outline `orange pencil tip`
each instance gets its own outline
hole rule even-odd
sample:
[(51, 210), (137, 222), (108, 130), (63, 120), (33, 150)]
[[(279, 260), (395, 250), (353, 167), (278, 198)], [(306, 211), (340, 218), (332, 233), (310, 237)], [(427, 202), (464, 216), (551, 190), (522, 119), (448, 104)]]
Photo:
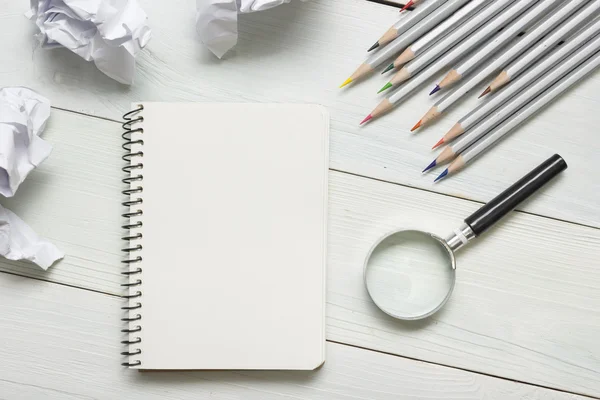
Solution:
[(488, 86), (484, 92), (478, 97), (481, 98), (485, 96), (491, 92), (491, 87)]
[(432, 148), (433, 149), (435, 149), (443, 144), (444, 144), (444, 138), (440, 139)]
[(411, 129), (411, 132), (414, 132), (416, 130), (420, 127), (421, 127), (422, 123), (422, 120), (418, 120), (420, 121)]
[(359, 124), (362, 125), (373, 118), (371, 114), (368, 115), (368, 116), (364, 118), (364, 120)]

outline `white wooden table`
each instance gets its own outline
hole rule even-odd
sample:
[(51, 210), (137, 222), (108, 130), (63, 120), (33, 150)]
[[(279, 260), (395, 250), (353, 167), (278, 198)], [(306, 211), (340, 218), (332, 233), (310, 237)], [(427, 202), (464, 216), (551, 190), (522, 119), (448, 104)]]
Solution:
[[(67, 258), (46, 272), (26, 262), (0, 262), (0, 399), (362, 399), (437, 398), (552, 399), (600, 397), (600, 185), (597, 172), (600, 149), (600, 72), (593, 75), (459, 175), (436, 185), (420, 170), (432, 160), (431, 146), (476, 100), (464, 101), (439, 123), (413, 135), (407, 131), (431, 105), (425, 89), (391, 114), (361, 129), (357, 124), (379, 100), (375, 92), (385, 81), (379, 75), (343, 91), (336, 88), (364, 58), (364, 50), (394, 21), (398, 9), (361, 0), (313, 0), (241, 17), (239, 46), (221, 62), (200, 45), (194, 28), (194, 1), (142, 1), (153, 27), (153, 39), (139, 58), (137, 82), (130, 88), (116, 83), (70, 52), (34, 50), (34, 25), (23, 17), (27, 1), (0, 0), (0, 86), (25, 85), (49, 97), (54, 107), (45, 137), (55, 148), (49, 159), (27, 179), (14, 198), (0, 201), (67, 253)], [(121, 267), (121, 158), (120, 117), (134, 100), (245, 102), (314, 102), (327, 106), (331, 114), (330, 220), (327, 307), (327, 362), (315, 372), (174, 372), (140, 373), (120, 367)], [(371, 304), (362, 283), (362, 261), (373, 239), (396, 226), (418, 226), (444, 235), (474, 210), (556, 151), (569, 162), (569, 170), (460, 255), (456, 289), (445, 309), (425, 321), (405, 323), (390, 319)], [(168, 132), (176, 141), (184, 138), (181, 132)]]

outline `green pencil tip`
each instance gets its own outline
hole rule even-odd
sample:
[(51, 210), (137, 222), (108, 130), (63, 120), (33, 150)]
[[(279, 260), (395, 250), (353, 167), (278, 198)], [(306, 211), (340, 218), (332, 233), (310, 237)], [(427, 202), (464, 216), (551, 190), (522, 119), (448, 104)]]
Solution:
[(389, 71), (394, 68), (394, 63), (392, 63), (381, 73), (383, 74)]
[(384, 91), (393, 86), (389, 81), (385, 86), (378, 91), (378, 94)]

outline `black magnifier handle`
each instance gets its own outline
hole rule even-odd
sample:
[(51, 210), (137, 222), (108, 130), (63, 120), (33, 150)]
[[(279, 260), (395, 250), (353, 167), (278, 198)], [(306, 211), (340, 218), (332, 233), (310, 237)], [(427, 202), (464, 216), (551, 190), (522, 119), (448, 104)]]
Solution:
[(567, 168), (567, 164), (560, 155), (555, 154), (530, 172), (510, 187), (463, 221), (471, 228), (476, 237), (484, 232), (521, 203), (552, 179)]

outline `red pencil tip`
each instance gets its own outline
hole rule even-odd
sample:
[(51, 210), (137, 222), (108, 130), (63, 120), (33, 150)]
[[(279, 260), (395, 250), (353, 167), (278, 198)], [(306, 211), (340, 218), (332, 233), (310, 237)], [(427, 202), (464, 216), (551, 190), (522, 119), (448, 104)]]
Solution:
[(419, 128), (422, 124), (422, 120), (420, 120), (411, 130), (411, 132), (413, 132)]
[(486, 89), (479, 97), (480, 98), (485, 96), (491, 92), (491, 87), (488, 86)]
[(399, 11), (401, 12), (407, 9), (413, 5), (414, 3), (414, 1), (412, 0), (410, 1), (404, 5), (404, 7)]
[(362, 125), (373, 118), (371, 114), (368, 115), (368, 116), (364, 118), (364, 120), (359, 124)]
[(440, 139), (432, 148), (433, 149), (435, 149), (443, 144), (444, 144), (444, 138)]

